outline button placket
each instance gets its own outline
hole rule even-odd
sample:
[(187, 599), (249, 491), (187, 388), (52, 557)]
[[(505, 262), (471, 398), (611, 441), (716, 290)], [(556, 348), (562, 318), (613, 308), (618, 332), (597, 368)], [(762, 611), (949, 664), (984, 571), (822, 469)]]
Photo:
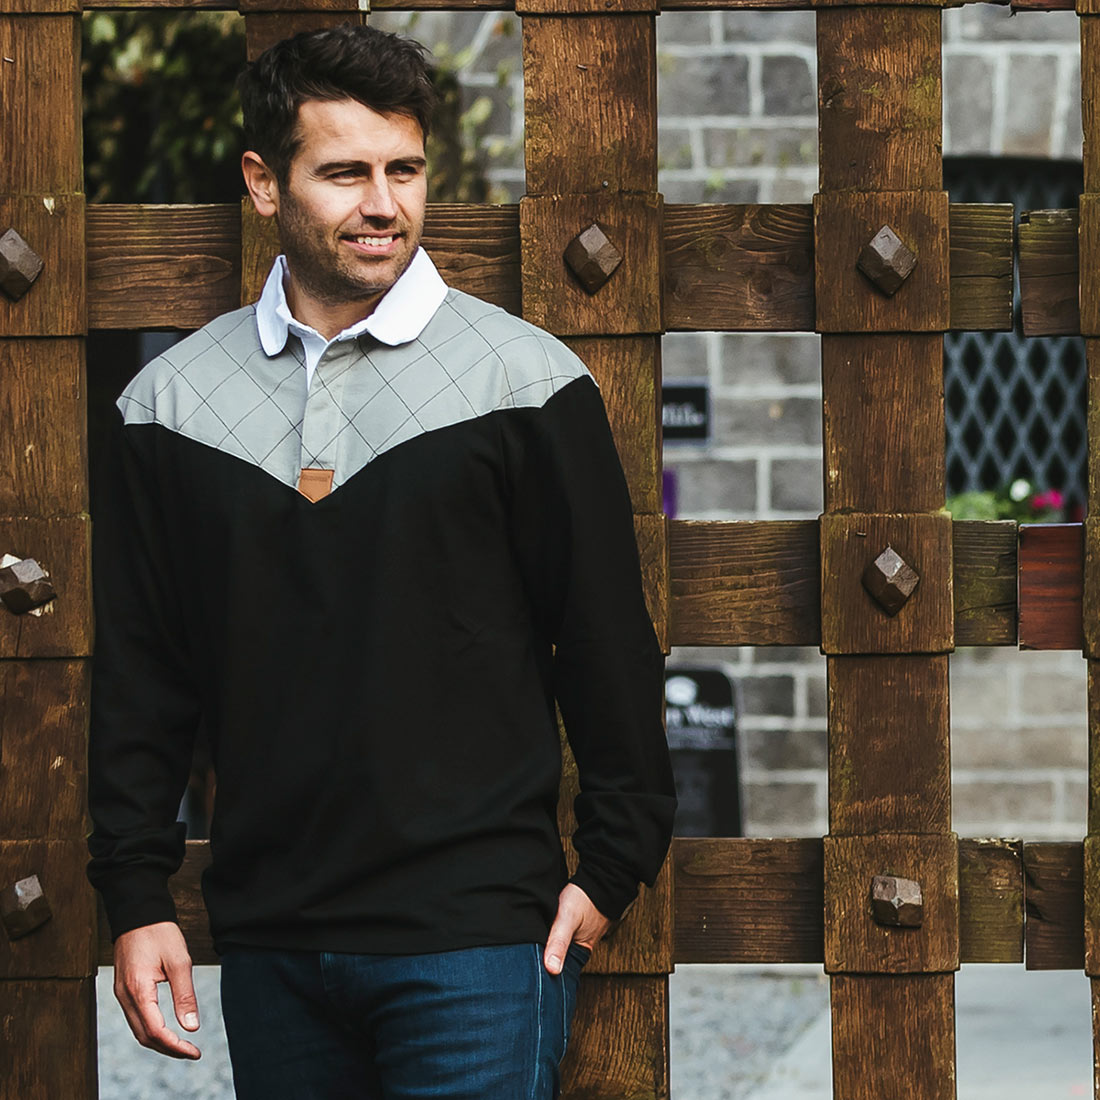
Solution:
[(302, 434), (301, 467), (336, 470), (337, 449), (336, 440), (346, 420), (343, 409), (343, 390), (352, 359), (351, 341), (343, 341), (326, 349), (318, 363), (307, 395)]

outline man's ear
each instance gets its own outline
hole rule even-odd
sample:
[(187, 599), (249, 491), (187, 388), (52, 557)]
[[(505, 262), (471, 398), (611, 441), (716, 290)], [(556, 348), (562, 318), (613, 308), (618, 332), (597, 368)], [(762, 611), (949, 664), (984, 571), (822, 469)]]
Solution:
[(278, 185), (274, 175), (259, 155), (251, 151), (247, 151), (242, 155), (241, 167), (246, 186), (258, 213), (264, 217), (270, 217), (277, 213), (279, 196)]

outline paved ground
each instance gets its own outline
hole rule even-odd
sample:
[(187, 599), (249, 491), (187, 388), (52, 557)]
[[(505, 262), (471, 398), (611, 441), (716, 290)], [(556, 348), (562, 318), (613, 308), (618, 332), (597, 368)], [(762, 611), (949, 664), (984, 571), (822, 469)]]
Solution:
[[(831, 1097), (828, 986), (818, 967), (774, 967), (765, 971), (733, 966), (681, 966), (671, 980), (672, 1100), (827, 1100)], [(1015, 966), (967, 966), (957, 979), (958, 1100), (1057, 1100), (1091, 1097), (1091, 1035), (1088, 981), (1078, 972), (1029, 973)], [(218, 1005), (216, 968), (198, 968), (196, 981), (204, 1023), (197, 1041), (205, 1056), (197, 1063), (174, 1062), (141, 1049), (132, 1040), (110, 992), (111, 970), (100, 971), (100, 1100), (231, 1100), (233, 1093)]]

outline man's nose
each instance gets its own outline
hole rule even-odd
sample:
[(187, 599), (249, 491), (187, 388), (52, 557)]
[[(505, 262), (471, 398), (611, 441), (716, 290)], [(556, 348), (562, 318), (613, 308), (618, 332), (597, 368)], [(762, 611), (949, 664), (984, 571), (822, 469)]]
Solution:
[(379, 218), (392, 221), (397, 216), (398, 208), (389, 179), (383, 179), (379, 181), (373, 180), (367, 181), (359, 206), (359, 213), (366, 218)]

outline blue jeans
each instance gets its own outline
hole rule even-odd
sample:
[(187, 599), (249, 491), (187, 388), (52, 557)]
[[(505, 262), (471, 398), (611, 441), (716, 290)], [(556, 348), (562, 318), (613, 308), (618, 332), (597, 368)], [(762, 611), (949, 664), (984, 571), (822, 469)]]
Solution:
[(566, 1049), (580, 971), (589, 956), (586, 948), (570, 947), (561, 977), (545, 971), (540, 944), (519, 944), (407, 956), (368, 955), (233, 948), (222, 956), (221, 985), (223, 1013), (238, 1100), (419, 1100), (551, 1100), (560, 1094), (558, 1065)]

